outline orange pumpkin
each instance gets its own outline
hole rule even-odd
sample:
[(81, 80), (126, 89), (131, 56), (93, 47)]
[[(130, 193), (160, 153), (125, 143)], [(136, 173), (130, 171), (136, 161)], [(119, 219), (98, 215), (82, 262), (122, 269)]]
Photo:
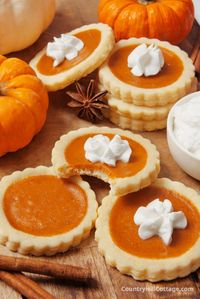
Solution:
[(113, 28), (117, 40), (123, 39), (127, 39), (131, 37), (141, 37), (156, 38), (168, 41), (174, 44), (178, 44), (187, 36), (191, 29), (194, 18), (194, 10), (192, 0), (143, 0), (100, 0), (99, 5), (99, 20), (104, 23), (106, 23)]
[(38, 133), (44, 124), (46, 117), (48, 106), (48, 94), (42, 82), (36, 77), (35, 73), (28, 64), (21, 60), (16, 58), (7, 58), (0, 55), (0, 156), (6, 153), (15, 151), (27, 145), (32, 139), (34, 135)]

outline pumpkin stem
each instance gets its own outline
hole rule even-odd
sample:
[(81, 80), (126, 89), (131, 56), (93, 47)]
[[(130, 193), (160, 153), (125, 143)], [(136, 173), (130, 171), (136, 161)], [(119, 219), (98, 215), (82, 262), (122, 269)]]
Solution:
[(140, 4), (147, 5), (152, 3), (156, 1), (154, 0), (138, 0), (139, 5)]

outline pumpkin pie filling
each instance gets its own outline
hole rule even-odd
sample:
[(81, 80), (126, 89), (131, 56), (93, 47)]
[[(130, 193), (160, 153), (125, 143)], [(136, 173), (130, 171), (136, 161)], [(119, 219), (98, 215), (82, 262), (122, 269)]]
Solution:
[[(96, 135), (97, 134), (86, 134), (86, 135), (79, 137), (75, 139), (69, 144), (65, 150), (65, 158), (70, 166), (68, 167), (77, 168), (93, 171), (100, 171), (105, 173), (111, 178), (121, 178), (128, 177), (134, 175), (140, 171), (145, 167), (147, 159), (147, 153), (144, 147), (137, 142), (121, 135), (121, 139), (127, 140), (132, 150), (132, 154), (128, 163), (122, 162), (118, 160), (115, 167), (99, 162), (93, 163), (89, 161), (85, 158), (84, 145), (87, 139)], [(114, 134), (103, 134), (111, 139), (114, 137)]]
[(6, 217), (11, 226), (20, 231), (37, 236), (52, 236), (68, 232), (80, 224), (87, 212), (87, 198), (85, 192), (76, 184), (65, 179), (61, 179), (51, 175), (40, 175), (36, 176), (31, 176), (21, 180), (17, 181), (9, 186), (5, 193), (3, 200), (3, 206)]
[[(112, 239), (115, 244), (124, 251), (133, 255), (144, 258), (161, 259), (179, 256), (184, 253), (192, 247), (199, 237), (200, 230), (199, 211), (193, 206), (189, 200), (182, 195), (174, 191), (164, 188), (152, 187), (148, 187), (138, 192), (129, 194), (118, 199), (112, 209), (110, 214), (109, 227)], [(172, 238), (172, 242), (170, 245), (166, 246), (158, 236), (155, 236), (145, 240), (141, 239), (138, 234), (138, 226), (134, 223), (133, 218), (138, 208), (142, 206), (147, 206), (150, 202), (158, 197), (162, 201), (166, 198), (170, 200), (174, 208), (174, 211), (182, 211), (185, 215), (188, 221), (188, 226), (184, 229), (175, 229)]]
[(163, 67), (160, 72), (156, 75), (146, 77), (144, 76), (139, 77), (132, 74), (127, 62), (129, 54), (139, 45), (130, 45), (132, 46), (127, 46), (119, 49), (111, 55), (108, 64), (113, 74), (120, 80), (126, 83), (137, 87), (144, 88), (148, 88), (150, 89), (155, 88), (159, 88), (167, 86), (173, 83), (178, 80), (181, 75), (183, 71), (183, 64), (180, 58), (174, 53), (166, 48), (160, 47), (162, 51), (164, 58), (165, 63)]
[(81, 31), (81, 32), (74, 34), (74, 36), (82, 40), (84, 44), (84, 45), (83, 49), (79, 52), (78, 56), (73, 59), (70, 61), (66, 59), (65, 59), (63, 63), (62, 63), (56, 67), (53, 67), (53, 60), (52, 58), (45, 55), (42, 56), (37, 65), (37, 68), (41, 74), (45, 75), (49, 75), (49, 76), (58, 74), (72, 68), (80, 63), (92, 54), (98, 46), (101, 40), (101, 33), (99, 30), (95, 29), (91, 29), (89, 30)]

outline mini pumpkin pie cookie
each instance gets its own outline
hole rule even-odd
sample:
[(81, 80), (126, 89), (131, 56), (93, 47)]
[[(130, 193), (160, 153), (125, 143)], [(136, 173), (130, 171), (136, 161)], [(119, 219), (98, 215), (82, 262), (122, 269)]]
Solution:
[(53, 42), (48, 43), (47, 47), (38, 53), (30, 62), (31, 67), (33, 68), (38, 76), (46, 86), (49, 91), (55, 91), (63, 88), (69, 85), (92, 72), (102, 64), (110, 53), (115, 43), (112, 29), (106, 24), (97, 23), (83, 26), (68, 33), (62, 35), (58, 38), (55, 37)]
[(69, 179), (64, 179), (58, 178), (52, 168), (40, 166), (34, 169), (30, 168), (16, 172), (3, 178), (0, 183), (0, 243), (7, 246), (10, 250), (18, 252), (22, 254), (45, 255), (52, 255), (58, 252), (64, 252), (70, 247), (79, 244), (81, 240), (88, 236), (96, 218), (97, 203), (95, 199), (95, 194), (90, 188), (87, 182), (84, 182), (80, 177), (76, 177)]
[(186, 53), (176, 46), (171, 45), (167, 42), (162, 42), (156, 39), (139, 38), (131, 38), (131, 39), (119, 41), (116, 45), (113, 51), (109, 57), (99, 70), (99, 80), (101, 85), (106, 89), (115, 97), (121, 99), (126, 102), (141, 106), (163, 106), (176, 101), (191, 91), (197, 83), (192, 62)]
[(57, 174), (62, 177), (68, 177), (79, 174), (84, 175), (94, 176), (110, 184), (112, 193), (120, 195), (139, 190), (141, 188), (148, 186), (151, 182), (155, 180), (159, 172), (160, 168), (159, 154), (155, 146), (148, 140), (139, 135), (134, 134), (129, 131), (126, 131), (119, 129), (104, 127), (90, 127), (76, 130), (62, 136), (59, 141), (57, 141), (52, 152), (52, 164)]
[(153, 282), (163, 280), (171, 280), (180, 277), (186, 276), (200, 267), (200, 196), (193, 190), (178, 182), (174, 182), (168, 179), (163, 178), (158, 180), (150, 186), (137, 192), (128, 194), (122, 197), (118, 197), (111, 194), (104, 199), (102, 205), (98, 211), (98, 217), (96, 223), (96, 232), (95, 237), (98, 243), (99, 250), (105, 257), (107, 263), (112, 266), (116, 267), (121, 273), (130, 275), (137, 280), (148, 280)]

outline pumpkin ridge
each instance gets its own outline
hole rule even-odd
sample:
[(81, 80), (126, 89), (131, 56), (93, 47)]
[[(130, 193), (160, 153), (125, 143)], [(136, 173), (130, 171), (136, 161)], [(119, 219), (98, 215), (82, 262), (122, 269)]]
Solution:
[[(112, 20), (112, 24), (111, 25), (109, 21), (109, 24), (111, 26), (115, 26), (115, 22), (119, 15), (121, 14), (122, 10), (128, 6), (134, 4), (129, 1), (130, 3), (131, 4), (126, 3), (121, 7), (119, 8), (117, 13), (115, 15)], [(109, 5), (112, 4), (113, 0), (108, 0), (104, 5), (104, 6), (108, 6), (108, 3)], [(101, 8), (99, 4), (99, 6), (99, 17), (100, 15)], [(100, 20), (101, 22), (101, 18), (100, 16)], [(103, 21), (102, 21), (103, 23), (105, 22)], [(110, 6), (109, 9), (110, 11)]]
[[(180, 24), (181, 22), (180, 18), (174, 9), (172, 9), (172, 7), (168, 5), (164, 2), (162, 4), (165, 8), (166, 6), (168, 10), (172, 12), (173, 12), (173, 16), (179, 21), (176, 23)], [(181, 36), (183, 35), (182, 29), (182, 26), (179, 26), (180, 30), (178, 35), (182, 35)], [(178, 29), (176, 24), (176, 31)], [(171, 41), (172, 43), (174, 42), (172, 41)]]
[[(6, 110), (7, 108), (7, 112), (5, 116), (4, 113), (4, 109), (0, 108), (0, 117), (1, 125), (3, 128), (8, 142), (8, 146), (7, 151), (16, 151), (16, 150), (25, 146), (30, 142), (33, 137), (35, 133), (35, 123), (31, 113), (30, 112), (25, 105), (24, 105), (19, 101), (10, 97), (3, 97), (1, 102), (1, 105), (7, 105)], [(10, 106), (12, 108), (10, 112), (9, 110)], [(18, 112), (19, 107), (20, 111)], [(3, 100), (4, 102), (3, 104), (2, 102)], [(17, 111), (17, 116), (16, 114)], [(11, 123), (10, 121), (11, 118)]]
[[(44, 111), (47, 111), (48, 107), (48, 95), (45, 88), (42, 83), (36, 76), (27, 74), (22, 74), (8, 81), (8, 82), (6, 86), (8, 89), (12, 89), (25, 88), (34, 91), (39, 97), (41, 103), (44, 109)], [(32, 83), (33, 84), (26, 84), (28, 83)], [(31, 80), (28, 82), (27, 81), (27, 80)], [(25, 81), (25, 85), (24, 83)]]
[(16, 98), (11, 96), (8, 97), (13, 99), (12, 100), (19, 104), (23, 106), (26, 111), (32, 115), (32, 117), (34, 124), (35, 129), (34, 132), (34, 136), (37, 132), (36, 127), (37, 127), (37, 123), (33, 112), (32, 111), (25, 103), (26, 102), (23, 102)]
[(0, 82), (0, 96), (6, 96), (6, 89), (7, 83), (5, 82)]
[(123, 11), (123, 10), (128, 8), (130, 6), (134, 4), (132, 3), (128, 4), (127, 4), (122, 7), (121, 10), (119, 10), (117, 14), (116, 13), (113, 23), (115, 27), (115, 23), (119, 16)]
[[(44, 116), (46, 112), (41, 102), (40, 97), (37, 93), (30, 89), (23, 87), (25, 88), (18, 88), (12, 91), (11, 89), (8, 93), (9, 96), (13, 97), (13, 99), (17, 100), (29, 109), (33, 116), (35, 121), (36, 129), (36, 133), (38, 133), (43, 125), (45, 121), (46, 117)], [(37, 105), (41, 106), (39, 110)], [(24, 95), (25, 93), (25, 97)]]
[[(163, 2), (163, 6), (164, 5), (173, 11), (180, 23), (181, 23), (181, 19), (179, 15), (178, 14), (176, 9), (173, 9), (175, 8), (170, 6), (175, 4), (172, 2), (174, 1), (168, 0), (167, 0)], [(188, 4), (190, 3), (187, 1), (186, 2), (181, 0), (177, 0), (174, 2), (181, 3), (183, 5), (185, 4), (187, 7), (187, 15), (189, 11), (191, 13), (190, 9)], [(180, 34), (181, 38), (180, 36), (178, 43), (182, 41), (180, 40), (184, 39), (182, 38), (184, 35), (184, 30), (182, 29), (184, 29), (181, 25), (180, 28), (181, 32)]]
[[(128, 9), (128, 8), (132, 6), (132, 7), (140, 5), (139, 4), (135, 2), (133, 3), (132, 3), (123, 8), (120, 12), (121, 15), (123, 12), (124, 11)], [(124, 20), (119, 20), (117, 19), (122, 17), (119, 15), (118, 16), (115, 20), (115, 23), (118, 22), (120, 23), (120, 29), (121, 27), (121, 22)], [(119, 34), (115, 36), (117, 37), (117, 40), (123, 39), (122, 38)], [(147, 6), (143, 5), (144, 9), (146, 10), (146, 14), (148, 15), (147, 10)], [(114, 26), (114, 30), (115, 32), (115, 28), (118, 26), (115, 27), (115, 24)], [(148, 30), (149, 32), (149, 29), (147, 25)], [(126, 40), (128, 37), (125, 37)]]
[(29, 65), (25, 62), (17, 58), (9, 58), (5, 60), (4, 60), (0, 66), (0, 81), (8, 81), (22, 74), (28, 74), (35, 75), (35, 73)]
[[(147, 6), (148, 23), (149, 24), (148, 29), (148, 35), (150, 38), (157, 37), (158, 32), (159, 32), (159, 34), (160, 38), (162, 33), (162, 39), (163, 41), (163, 37), (165, 41), (164, 33), (163, 33), (161, 28), (163, 28), (164, 24), (164, 22), (162, 18), (162, 16), (160, 17), (162, 22), (162, 24), (159, 24), (159, 28), (156, 28), (155, 27), (154, 21), (156, 21), (151, 17), (154, 16), (155, 18), (155, 13), (158, 17), (159, 16), (161, 15), (160, 3), (154, 3), (153, 9), (152, 7), (147, 5), (146, 8)], [(154, 30), (153, 35), (151, 29), (152, 27)], [(152, 11), (154, 11), (154, 15), (152, 12)], [(157, 31), (161, 29), (161, 32), (159, 31)], [(155, 32), (155, 28), (156, 30), (156, 34)], [(156, 14), (155, 12), (156, 10)]]
[(0, 66), (3, 62), (4, 61), (6, 60), (6, 57), (2, 55), (0, 55)]
[[(122, 8), (120, 12), (119, 13), (122, 13), (123, 11), (124, 10), (130, 7), (130, 6), (134, 6), (138, 4), (135, 2), (136, 3), (132, 3), (128, 4)], [(118, 14), (118, 15), (119, 15), (120, 14)]]
[(8, 148), (8, 144), (6, 140), (6, 134), (4, 128), (1, 123), (0, 121), (0, 157), (6, 153)]

